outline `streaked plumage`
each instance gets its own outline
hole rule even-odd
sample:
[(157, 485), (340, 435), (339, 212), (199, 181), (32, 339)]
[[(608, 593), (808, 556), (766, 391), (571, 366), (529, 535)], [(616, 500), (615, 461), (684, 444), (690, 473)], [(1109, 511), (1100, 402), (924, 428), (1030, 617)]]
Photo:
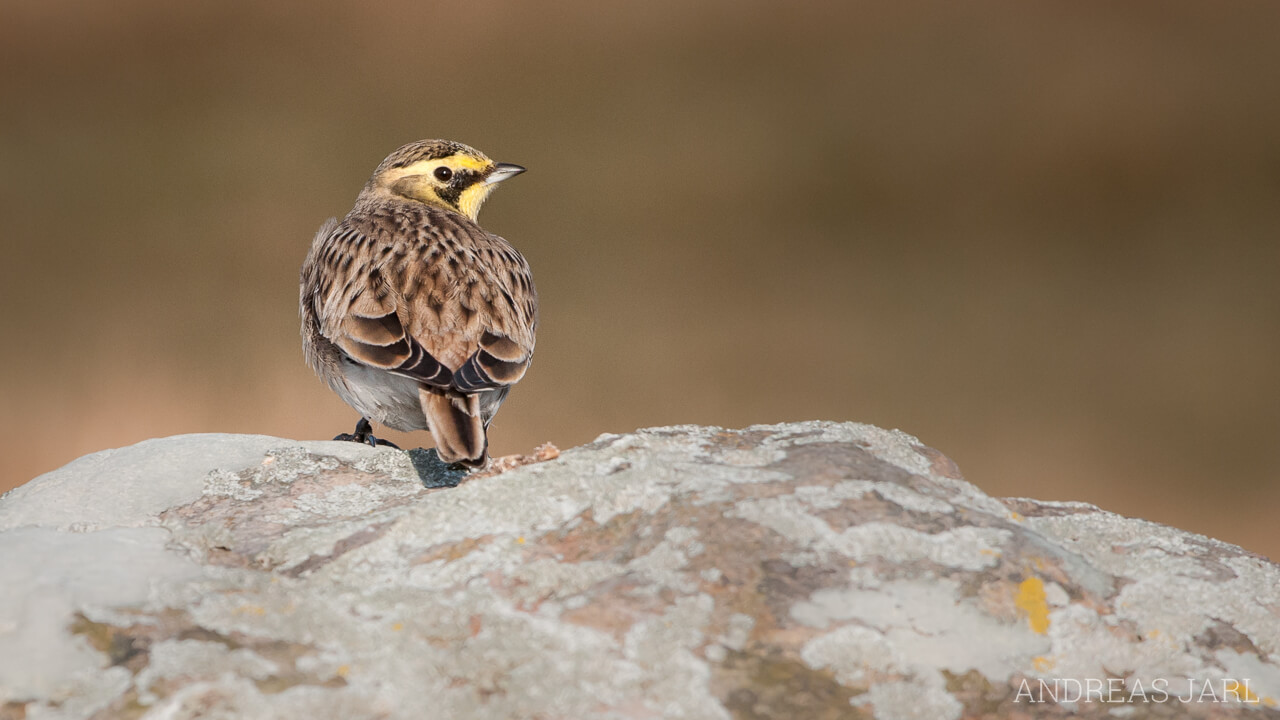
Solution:
[(527, 262), (507, 241), (482, 229), (475, 220), (480, 206), (497, 182), (524, 170), (518, 166), (497, 164), (470, 147), (449, 141), (429, 140), (408, 144), (388, 156), (373, 174), (345, 219), (327, 221), (317, 234), (302, 268), (300, 301), (304, 352), (309, 365), (349, 404), (369, 420), (402, 431), (429, 429), (443, 461), (481, 464), (486, 461), (486, 429), (513, 384), (524, 376), (534, 349), (537, 320), (537, 297)]

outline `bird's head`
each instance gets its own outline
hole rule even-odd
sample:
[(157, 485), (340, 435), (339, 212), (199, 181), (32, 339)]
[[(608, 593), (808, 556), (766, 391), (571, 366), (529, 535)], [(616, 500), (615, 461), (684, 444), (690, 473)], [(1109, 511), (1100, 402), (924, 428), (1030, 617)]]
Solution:
[(496, 163), (475, 149), (460, 143), (443, 140), (422, 140), (398, 148), (380, 164), (366, 187), (366, 192), (387, 192), (410, 200), (455, 210), (475, 220), (482, 204), (499, 182), (525, 171), (522, 166), (506, 163)]

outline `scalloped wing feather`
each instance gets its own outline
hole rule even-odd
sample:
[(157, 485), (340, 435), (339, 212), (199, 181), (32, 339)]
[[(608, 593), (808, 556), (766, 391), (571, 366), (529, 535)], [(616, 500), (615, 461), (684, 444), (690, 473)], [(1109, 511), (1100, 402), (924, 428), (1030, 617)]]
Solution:
[[(430, 235), (414, 243), (393, 240), (404, 228), (380, 228), (374, 218), (365, 218), (368, 228), (355, 227), (348, 221), (328, 224), (326, 238), (313, 249), (322, 261), (313, 264), (321, 276), (316, 284), (322, 332), (353, 361), (413, 378), (431, 386), (471, 393), (508, 387), (523, 378), (532, 356), (537, 319), (536, 294), (526, 261), (506, 241), (455, 215), (432, 210), (418, 231)], [(374, 237), (382, 241), (376, 254)]]

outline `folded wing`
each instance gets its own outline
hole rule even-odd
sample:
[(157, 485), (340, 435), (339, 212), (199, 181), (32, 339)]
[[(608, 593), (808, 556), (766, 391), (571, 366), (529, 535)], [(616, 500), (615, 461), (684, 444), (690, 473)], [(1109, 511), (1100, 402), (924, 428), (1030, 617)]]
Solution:
[[(532, 357), (537, 306), (527, 265), (514, 249), (480, 229), (451, 223), (443, 241), (401, 251), (375, 252), (369, 233), (345, 223), (333, 225), (321, 250), (323, 262), (313, 264), (323, 275), (314, 285), (322, 333), (353, 361), (415, 379), (434, 389), (470, 394), (509, 387), (523, 378)], [(488, 251), (461, 250), (455, 237), (461, 233), (483, 234), (471, 242), (495, 241), (503, 245)]]

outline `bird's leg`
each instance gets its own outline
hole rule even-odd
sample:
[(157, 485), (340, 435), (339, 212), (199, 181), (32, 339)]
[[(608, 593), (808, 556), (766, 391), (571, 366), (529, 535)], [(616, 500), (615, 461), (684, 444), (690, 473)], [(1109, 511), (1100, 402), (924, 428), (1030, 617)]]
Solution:
[(348, 441), (362, 443), (367, 443), (373, 447), (383, 446), (397, 449), (401, 449), (392, 442), (376, 438), (373, 434), (371, 424), (366, 418), (361, 417), (357, 424), (353, 433), (346, 433), (338, 435), (333, 439), (336, 441)]

